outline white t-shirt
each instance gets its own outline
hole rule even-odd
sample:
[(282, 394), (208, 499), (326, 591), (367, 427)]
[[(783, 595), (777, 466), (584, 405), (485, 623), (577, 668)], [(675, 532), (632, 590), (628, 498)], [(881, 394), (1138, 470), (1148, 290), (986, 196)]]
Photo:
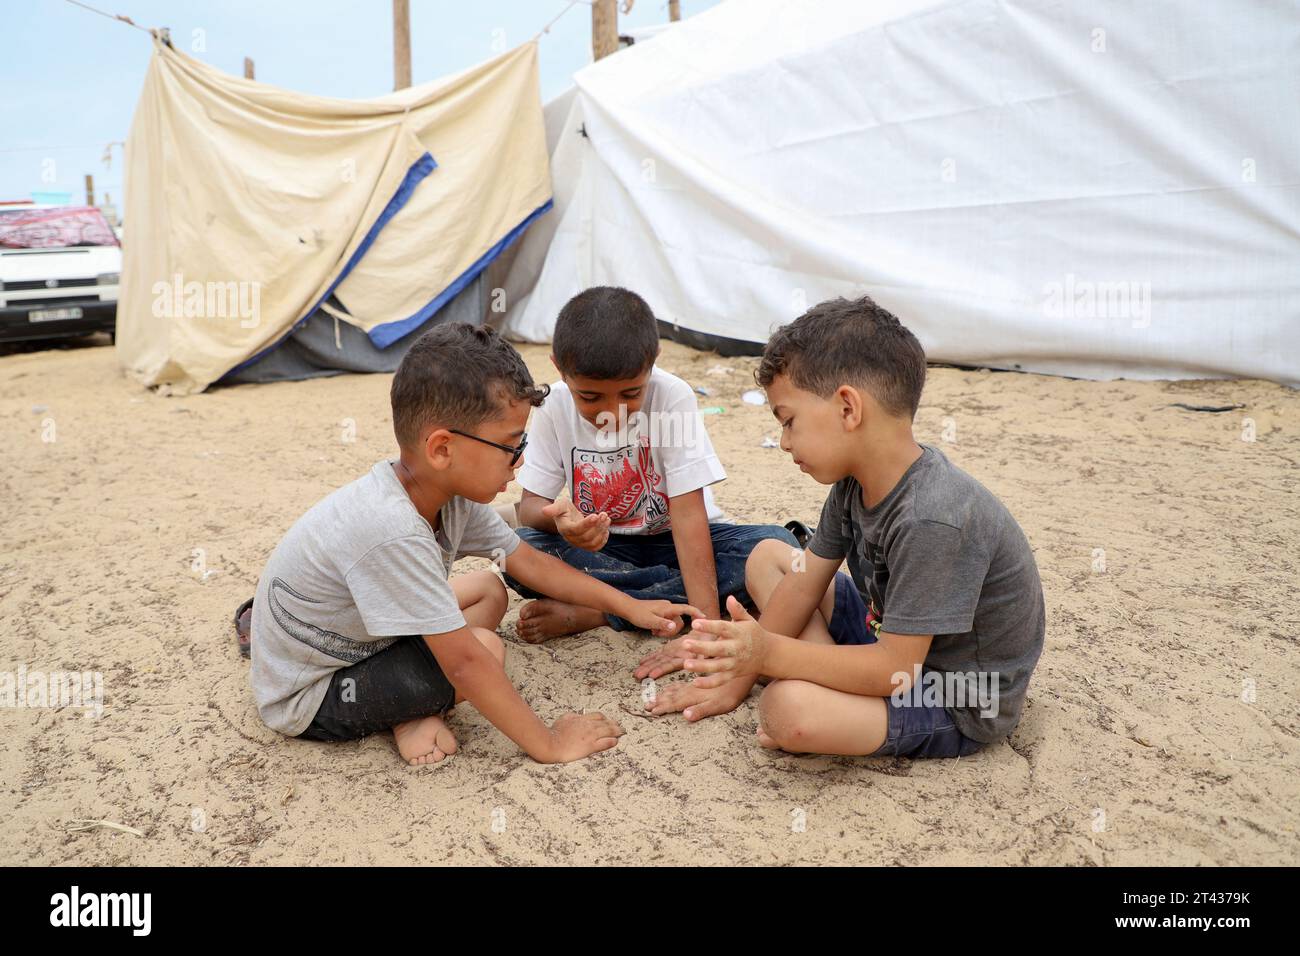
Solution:
[(667, 499), (703, 488), (707, 517), (711, 523), (725, 519), (707, 486), (727, 477), (707, 435), (693, 389), (683, 380), (656, 367), (648, 379), (641, 411), (627, 418), (621, 427), (601, 432), (578, 413), (571, 391), (563, 381), (553, 384), (548, 399), (533, 414), (528, 433), (528, 445), (517, 478), (524, 489), (553, 500), (567, 487), (572, 500), (582, 513), (608, 512), (612, 534), (652, 534), (671, 530)]

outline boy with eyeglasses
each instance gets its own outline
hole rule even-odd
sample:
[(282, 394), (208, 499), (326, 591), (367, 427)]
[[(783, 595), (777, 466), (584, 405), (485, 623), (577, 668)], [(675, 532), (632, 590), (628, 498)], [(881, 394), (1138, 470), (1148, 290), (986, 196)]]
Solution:
[(491, 570), (449, 578), (452, 561), (463, 555), (490, 557), (514, 577), (557, 598), (604, 608), (662, 636), (675, 633), (680, 616), (699, 617), (699, 610), (665, 600), (635, 600), (522, 542), (489, 504), (521, 464), (529, 413), (548, 393), (535, 385), (519, 354), (492, 329), (450, 323), (430, 331), (413, 344), (393, 378), (390, 401), (400, 456), (377, 462), (368, 474), (325, 497), (294, 524), (269, 558), (252, 603), (250, 680), (260, 715), (269, 727), (285, 735), (320, 741), (351, 740), (391, 728), (400, 755), (412, 765), (436, 763), (458, 749), (443, 715), (464, 699), (538, 762), (569, 762), (615, 746), (623, 729), (601, 714), (565, 714), (548, 728), (516, 691), (504, 669), (505, 646), (496, 632), (507, 606), (506, 588)]

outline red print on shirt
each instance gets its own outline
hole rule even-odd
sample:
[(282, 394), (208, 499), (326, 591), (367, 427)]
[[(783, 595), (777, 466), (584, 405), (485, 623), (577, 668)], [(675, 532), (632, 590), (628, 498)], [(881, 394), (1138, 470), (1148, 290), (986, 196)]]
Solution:
[(644, 529), (651, 532), (662, 530), (668, 523), (668, 508), (661, 475), (654, 468), (648, 439), (644, 438), (637, 443), (613, 451), (572, 449), (572, 497), (581, 512), (588, 514), (604, 511), (610, 516), (612, 528), (625, 531)]

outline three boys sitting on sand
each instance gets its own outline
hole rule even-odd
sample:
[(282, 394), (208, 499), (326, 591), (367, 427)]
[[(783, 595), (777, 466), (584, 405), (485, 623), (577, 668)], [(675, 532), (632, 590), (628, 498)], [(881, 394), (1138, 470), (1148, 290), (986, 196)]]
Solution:
[[(415, 342), (394, 377), (391, 398), (399, 455), (319, 502), (292, 527), (270, 557), (253, 601), (251, 684), (263, 722), (284, 735), (346, 741), (391, 728), (400, 754), (412, 764), (434, 763), (457, 750), (445, 713), (464, 699), (536, 760), (569, 761), (615, 746), (622, 728), (601, 714), (567, 714), (547, 728), (506, 677), (499, 625), (507, 606), (506, 588), (492, 571), (448, 577), (458, 555), (491, 556), (512, 588), (532, 601), (521, 609), (517, 633), (531, 643), (605, 624), (678, 637), (647, 655), (634, 674), (652, 679), (682, 668), (697, 677), (662, 687), (648, 709), (696, 720), (735, 709), (761, 677), (771, 678), (759, 701), (759, 744), (793, 752), (928, 757), (964, 755), (1008, 735), (1016, 726), (1044, 634), (1043, 595), (1031, 549), (1015, 520), (995, 497), (933, 447), (916, 444), (911, 429), (927, 371), (922, 347), (897, 319), (868, 299), (825, 302), (773, 334), (756, 374), (782, 427), (781, 447), (817, 482), (832, 486), (806, 552), (784, 527), (725, 524), (707, 486), (724, 478), (688, 384), (657, 367), (657, 322), (643, 300), (627, 290), (599, 287), (574, 297), (557, 319), (552, 358), (562, 381), (538, 388), (515, 350), (490, 329), (447, 324)], [(518, 534), (488, 504), (515, 475), (524, 489)]]

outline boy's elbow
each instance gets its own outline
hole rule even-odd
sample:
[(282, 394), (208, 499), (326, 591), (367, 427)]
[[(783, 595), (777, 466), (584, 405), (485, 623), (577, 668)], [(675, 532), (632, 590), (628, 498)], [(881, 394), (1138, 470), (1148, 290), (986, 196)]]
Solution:
[(895, 692), (904, 693), (910, 691), (920, 673), (926, 657), (930, 642), (929, 638), (921, 639), (910, 635), (905, 637), (891, 636), (890, 642), (893, 652), (890, 656), (889, 672), (886, 678), (887, 687), (882, 688), (886, 696)]
[(467, 688), (472, 689), (496, 666), (496, 662), (486, 655), (460, 655), (443, 668), (445, 675), (454, 688), (464, 696), (468, 696)]
[(467, 627), (464, 637), (453, 644), (446, 642), (435, 651), (435, 658), (444, 674), (457, 690), (461, 690), (464, 683), (470, 683), (498, 662), (493, 657)]
[(711, 533), (702, 497), (697, 497), (694, 493), (669, 500), (669, 512), (673, 530), (676, 535), (684, 535), (693, 539), (711, 538)]

